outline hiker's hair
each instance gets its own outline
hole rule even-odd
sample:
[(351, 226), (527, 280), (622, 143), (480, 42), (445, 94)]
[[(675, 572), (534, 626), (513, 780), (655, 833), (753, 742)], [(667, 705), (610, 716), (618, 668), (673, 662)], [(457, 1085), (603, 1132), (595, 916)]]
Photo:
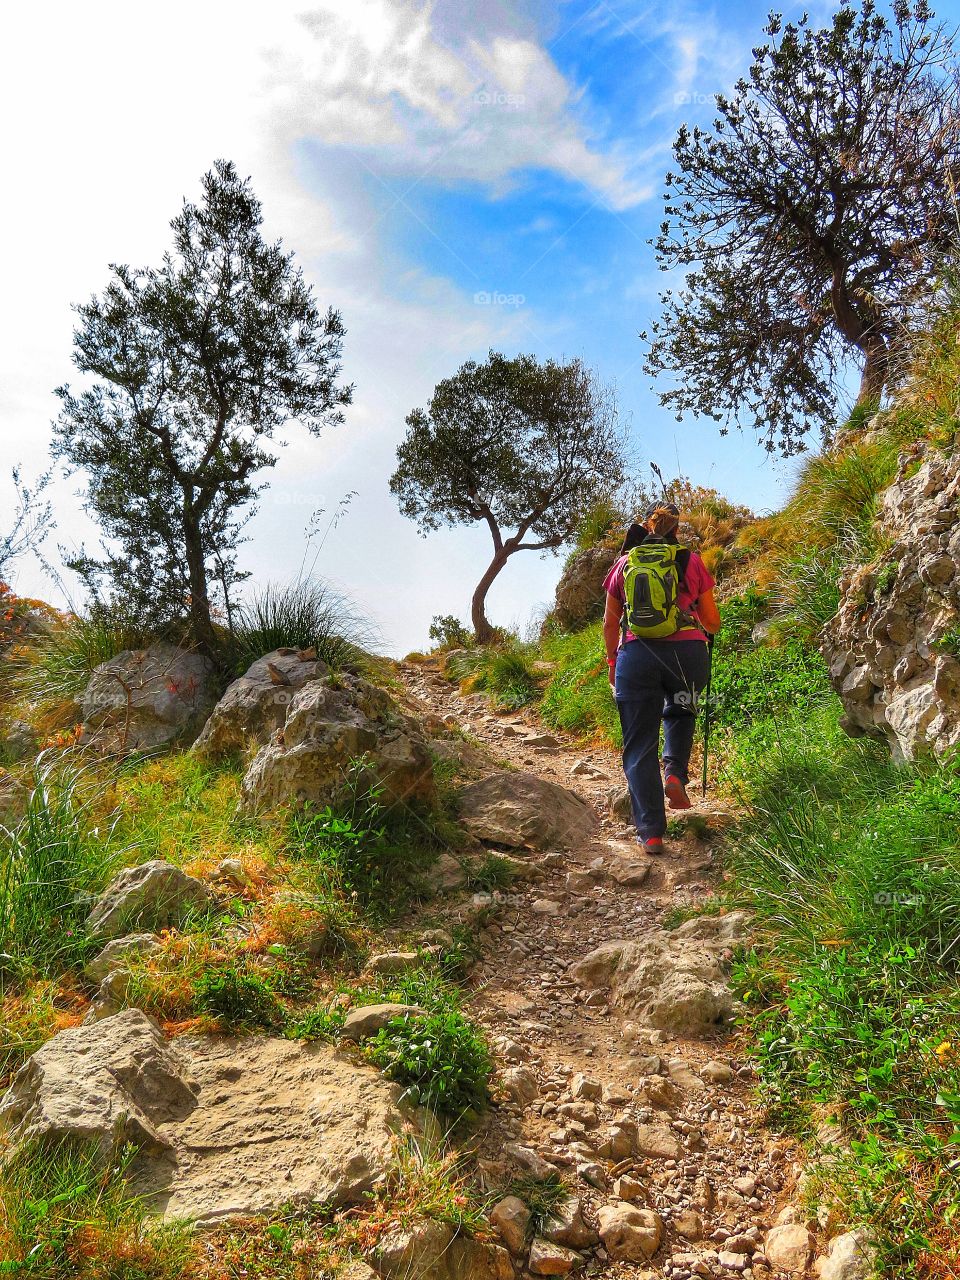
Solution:
[(679, 524), (679, 515), (665, 507), (659, 507), (648, 516), (647, 521), (648, 526), (652, 526), (651, 530), (654, 536), (660, 537), (674, 532)]

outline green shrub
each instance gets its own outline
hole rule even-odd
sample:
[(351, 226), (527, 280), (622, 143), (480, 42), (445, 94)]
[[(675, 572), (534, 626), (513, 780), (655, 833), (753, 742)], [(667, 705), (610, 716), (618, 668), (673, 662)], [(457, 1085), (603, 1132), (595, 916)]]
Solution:
[(449, 1119), (455, 1120), (486, 1105), (491, 1064), (488, 1050), (480, 1032), (457, 1010), (446, 1007), (423, 1017), (398, 1018), (391, 1021), (366, 1047), (366, 1055), (392, 1079), (410, 1088), (417, 1101)]
[(775, 730), (778, 717), (800, 704), (806, 707), (833, 699), (825, 664), (821, 656), (796, 637), (788, 637), (777, 645), (753, 647), (727, 645), (727, 632), (723, 628), (714, 647), (713, 693), (715, 725), (738, 731), (756, 722), (766, 722)]
[(599, 735), (617, 747), (622, 745), (619, 717), (610, 686), (600, 623), (594, 624), (581, 631), (571, 634), (548, 637), (543, 644), (543, 656), (553, 664), (553, 671), (544, 691), (540, 711), (545, 722), (553, 727), (574, 733)]
[(269, 585), (239, 607), (226, 645), (228, 665), (235, 674), (242, 675), (254, 661), (277, 648), (314, 649), (318, 659), (336, 671), (362, 669), (367, 665), (366, 653), (376, 644), (373, 626), (352, 604), (325, 584), (309, 580), (287, 586)]
[(509, 859), (494, 853), (490, 853), (468, 871), (464, 881), (464, 887), (469, 890), (487, 892), (508, 888), (513, 882), (516, 874), (513, 865)]
[(960, 627), (955, 627), (943, 635), (934, 645), (938, 650), (960, 661)]
[(83, 926), (95, 894), (105, 885), (118, 861), (118, 852), (107, 853), (103, 833), (90, 831), (88, 809), (76, 798), (82, 774), (69, 766), (56, 766), (47, 756), (41, 756), (36, 765), (33, 790), (23, 819), (12, 831), (0, 827), (0, 951), (43, 974), (51, 974), (82, 963), (95, 947), (86, 936)]
[(142, 648), (156, 638), (135, 621), (115, 608), (96, 605), (87, 616), (69, 614), (38, 638), (25, 654), (23, 666), (17, 682), (18, 688), (33, 702), (46, 706), (78, 701), (95, 668), (125, 650)]
[(540, 684), (533, 663), (537, 657), (535, 648), (512, 639), (463, 653), (447, 663), (446, 673), (454, 679), (467, 682), (470, 690), (484, 691), (488, 694), (493, 705), (505, 710), (516, 710), (536, 700), (540, 691)]
[(444, 650), (449, 649), (467, 649), (475, 644), (475, 636), (459, 619), (452, 615), (438, 615), (433, 618), (429, 630), (429, 636), (436, 649)]
[(285, 1018), (283, 1007), (273, 986), (264, 976), (251, 970), (240, 962), (228, 962), (203, 972), (197, 979), (194, 989), (195, 1004), (198, 1010), (216, 1017), (227, 1031), (245, 1031), (257, 1028), (274, 1030), (283, 1025)]
[(23, 1275), (38, 1280), (172, 1280), (193, 1273), (200, 1263), (190, 1232), (182, 1226), (160, 1224), (148, 1213), (144, 1203), (130, 1192), (125, 1176), (135, 1153), (128, 1149), (119, 1160), (106, 1160), (95, 1147), (61, 1144), (50, 1146), (32, 1145), (2, 1165), (0, 1176), (0, 1274)]

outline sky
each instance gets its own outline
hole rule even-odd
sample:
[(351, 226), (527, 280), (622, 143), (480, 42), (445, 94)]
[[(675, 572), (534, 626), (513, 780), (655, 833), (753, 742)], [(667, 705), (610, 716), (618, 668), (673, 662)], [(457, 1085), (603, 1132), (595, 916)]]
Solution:
[[(217, 157), (232, 159), (263, 202), (266, 234), (294, 252), (321, 304), (340, 310), (346, 327), (343, 376), (357, 388), (344, 424), (314, 439), (292, 422), (240, 559), (254, 587), (293, 580), (304, 562), (306, 525), (317, 507), (332, 515), (345, 494), (357, 495), (306, 565), (356, 600), (376, 625), (383, 651), (398, 655), (423, 646), (434, 614), (469, 616), (469, 597), (491, 554), (486, 529), (439, 530), (425, 540), (397, 509), (388, 484), (409, 411), (426, 403), (436, 382), (491, 350), (584, 360), (616, 391), (640, 474), (655, 460), (668, 476), (680, 472), (762, 512), (782, 505), (795, 466), (769, 457), (749, 427), (721, 438), (716, 423), (676, 419), (661, 407), (643, 367), (641, 333), (658, 314), (658, 295), (670, 280), (658, 270), (649, 241), (657, 230), (672, 141), (681, 123), (710, 122), (712, 101), (745, 71), (766, 19), (767, 3), (610, 0), (376, 0), (168, 1), (161, 7), (97, 0), (27, 4), (6, 4), (0, 23), (0, 161), (4, 178), (0, 325), (0, 528), (9, 509), (14, 464), (30, 479), (47, 466), (55, 387), (71, 379), (72, 306), (104, 289), (111, 263), (156, 264), (169, 241), (169, 222)], [(550, 605), (563, 560), (527, 552), (513, 557), (487, 598), (492, 621), (523, 630)], [(57, 566), (61, 549), (97, 548), (97, 529), (82, 507), (83, 476), (58, 473), (53, 486), (57, 527), (45, 550)], [(68, 573), (54, 583), (34, 559), (23, 559), (12, 577), (19, 592), (81, 606), (83, 590)]]

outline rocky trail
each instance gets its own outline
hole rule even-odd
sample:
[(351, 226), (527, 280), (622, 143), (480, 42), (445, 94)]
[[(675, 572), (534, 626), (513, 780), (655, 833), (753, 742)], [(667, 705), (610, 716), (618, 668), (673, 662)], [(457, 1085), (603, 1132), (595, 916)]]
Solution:
[[(577, 1196), (534, 1242), (526, 1265), (534, 1275), (563, 1274), (580, 1261), (570, 1250), (592, 1248), (591, 1272), (624, 1277), (762, 1276), (806, 1274), (818, 1244), (790, 1197), (803, 1169), (797, 1147), (764, 1131), (756, 1100), (754, 1070), (738, 1050), (724, 972), (733, 945), (744, 935), (740, 913), (698, 916), (668, 930), (662, 921), (670, 908), (706, 906), (719, 876), (717, 843), (732, 815), (709, 797), (672, 827), (666, 855), (656, 860), (642, 853), (610, 802), (624, 789), (619, 759), (611, 749), (571, 745), (544, 731), (531, 713), (495, 715), (480, 694), (463, 695), (432, 666), (405, 664), (400, 674), (415, 702), (488, 747), (506, 766), (571, 789), (602, 815), (592, 835), (518, 863), (519, 878), (506, 892), (476, 895), (474, 905), (483, 912), (482, 959), (474, 973), (473, 1014), (487, 1031), (496, 1055), (501, 1095), (479, 1145), (480, 1166), (491, 1184), (502, 1184), (511, 1167), (542, 1177), (554, 1170), (577, 1182)], [(506, 1242), (520, 1246), (529, 1216), (521, 1201), (508, 1199), (493, 1214)], [(826, 1277), (857, 1274), (829, 1268), (832, 1258), (819, 1269)]]

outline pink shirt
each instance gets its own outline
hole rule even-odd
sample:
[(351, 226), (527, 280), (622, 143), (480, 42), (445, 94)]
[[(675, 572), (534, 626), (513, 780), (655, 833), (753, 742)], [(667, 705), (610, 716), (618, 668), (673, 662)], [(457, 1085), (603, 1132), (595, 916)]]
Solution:
[[(695, 614), (695, 605), (700, 596), (715, 587), (715, 581), (697, 551), (691, 551), (686, 573), (679, 586), (678, 595), (678, 606), (680, 610), (689, 614)], [(627, 556), (623, 556), (613, 565), (604, 582), (606, 592), (625, 607), (624, 572)], [(672, 642), (698, 639), (705, 642), (707, 638), (705, 633), (697, 627), (687, 627), (660, 639)], [(628, 630), (624, 636), (624, 643), (637, 639)]]

